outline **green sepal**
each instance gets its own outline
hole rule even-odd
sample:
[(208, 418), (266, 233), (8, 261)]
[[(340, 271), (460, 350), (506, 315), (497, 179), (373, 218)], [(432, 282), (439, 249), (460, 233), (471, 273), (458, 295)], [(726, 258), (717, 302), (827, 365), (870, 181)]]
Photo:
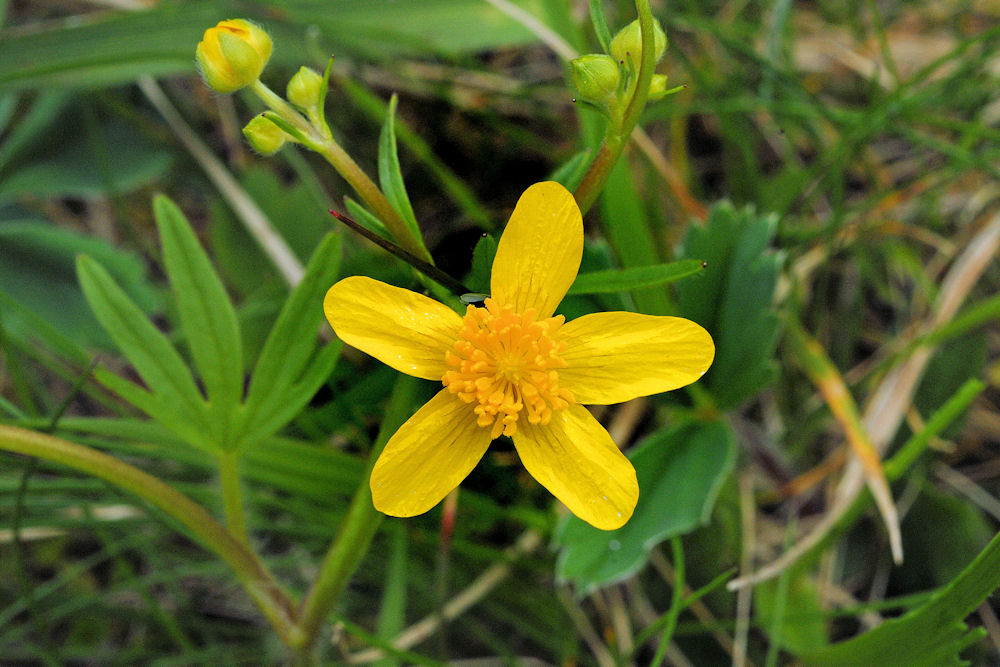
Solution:
[(302, 144), (311, 147), (315, 145), (314, 142), (307, 138), (300, 130), (290, 123), (281, 115), (273, 111), (267, 110), (260, 115), (277, 126), (292, 138)]
[(668, 263), (619, 269), (612, 269), (578, 274), (567, 295), (596, 294), (614, 293), (655, 286), (670, 283), (700, 273), (707, 265), (699, 259), (688, 259)]
[(413, 237), (421, 243), (422, 236), (413, 211), (403, 180), (398, 156), (395, 129), (395, 115), (398, 98), (394, 93), (389, 102), (383, 126), (379, 139), (379, 146), (378, 169), (381, 188), (389, 202), (400, 215)]
[(490, 294), (492, 266), (496, 255), (498, 245), (497, 240), (492, 236), (484, 233), (480, 238), (473, 251), (472, 264), (466, 283), (473, 292)]
[(234, 308), (220, 279), (182, 212), (168, 197), (159, 194), (153, 201), (153, 209), (162, 244), (164, 262), (182, 327), (191, 356), (204, 384), (213, 429), (212, 434), (224, 449), (235, 447), (233, 439), (233, 420), (243, 395), (243, 365), (242, 340)]
[[(212, 448), (203, 436), (192, 440), (190, 430), (185, 427), (183, 434), (176, 429), (177, 423), (185, 423), (202, 433), (208, 433), (210, 426), (207, 407), (183, 359), (164, 334), (159, 331), (114, 281), (104, 268), (85, 254), (77, 258), (77, 273), (82, 290), (97, 319), (145, 383), (163, 409), (150, 412), (150, 401), (143, 401), (138, 407), (157, 420), (170, 412), (173, 417), (165, 425), (193, 445), (202, 448)], [(95, 376), (113, 392), (126, 386), (110, 380), (106, 374), (99, 372)], [(127, 400), (140, 395), (133, 392), (121, 397)]]
[[(341, 234), (331, 233), (325, 236), (311, 257), (301, 281), (286, 301), (264, 345), (253, 371), (243, 412), (240, 441), (241, 446), (249, 446), (275, 433), (301, 410), (332, 370), (339, 352), (339, 343), (332, 344), (316, 355), (316, 335), (323, 319), (323, 297), (339, 273), (342, 242)], [(318, 369), (319, 379), (311, 375)]]

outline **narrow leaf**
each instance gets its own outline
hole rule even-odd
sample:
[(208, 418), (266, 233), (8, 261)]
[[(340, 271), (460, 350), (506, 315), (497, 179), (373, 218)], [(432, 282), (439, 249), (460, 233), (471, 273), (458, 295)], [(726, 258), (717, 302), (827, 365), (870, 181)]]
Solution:
[(231, 437), (231, 421), (242, 397), (243, 384), (242, 343), (234, 309), (223, 285), (183, 214), (176, 205), (161, 194), (154, 199), (153, 208), (163, 247), (163, 257), (184, 332), (192, 357), (204, 384), (217, 435), (225, 442)]
[(360, 203), (348, 196), (344, 196), (344, 202), (349, 214), (354, 219), (370, 231), (385, 239), (390, 240), (392, 237), (388, 230), (382, 222), (364, 206)]
[(104, 268), (88, 256), (82, 255), (77, 260), (78, 277), (85, 296), (98, 320), (146, 384), (150, 391), (175, 408), (179, 416), (204, 429), (208, 427), (205, 405), (184, 361), (167, 339), (146, 317), (113, 280)]
[(393, 207), (401, 216), (415, 239), (422, 238), (403, 180), (398, 156), (395, 129), (395, 113), (397, 105), (397, 97), (395, 93), (390, 100), (386, 113), (385, 121), (379, 139), (379, 152), (378, 165), (380, 185), (387, 198)]
[(612, 38), (603, 11), (601, 0), (589, 0), (589, 8), (591, 20), (595, 33), (605, 53), (610, 53), (610, 43)]
[(665, 284), (699, 273), (706, 267), (705, 263), (700, 260), (689, 259), (669, 263), (599, 271), (579, 274), (569, 290), (568, 295), (614, 293)]

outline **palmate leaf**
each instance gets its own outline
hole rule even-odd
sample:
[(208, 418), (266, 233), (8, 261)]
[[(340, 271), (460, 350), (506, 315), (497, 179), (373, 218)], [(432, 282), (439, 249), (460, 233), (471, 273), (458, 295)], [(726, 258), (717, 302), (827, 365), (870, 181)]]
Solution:
[(316, 348), (316, 333), (323, 319), (323, 296), (339, 274), (342, 242), (340, 234), (330, 233), (320, 242), (306, 268), (303, 278), (286, 302), (265, 343), (254, 369), (243, 411), (243, 424), (240, 438), (242, 446), (249, 446), (273, 434), (296, 415), (311, 398), (332, 371), (342, 345), (338, 341), (330, 344), (310, 362)]
[(599, 530), (571, 516), (560, 527), (555, 538), (561, 547), (556, 569), (558, 578), (575, 582), (582, 592), (623, 579), (642, 567), (650, 550), (665, 539), (686, 533), (702, 525), (707, 521), (719, 490), (735, 463), (735, 439), (728, 426), (721, 422), (689, 422), (653, 434), (628, 454), (636, 470), (641, 495), (633, 516), (622, 528), (611, 531)]
[(153, 208), (163, 250), (163, 258), (189, 350), (205, 387), (216, 441), (227, 449), (233, 447), (232, 423), (243, 392), (242, 342), (235, 311), (223, 285), (183, 214), (175, 204), (162, 194), (154, 199)]
[[(156, 403), (170, 419), (163, 423), (193, 445), (205, 449), (213, 449), (210, 438), (200, 436), (191, 440), (192, 435), (197, 433), (206, 434), (211, 431), (207, 407), (182, 357), (166, 338), (115, 282), (104, 268), (94, 260), (82, 254), (77, 260), (78, 279), (88, 302), (98, 320), (143, 380), (156, 400), (128, 389), (142, 390), (126, 380), (105, 382), (114, 391), (121, 388), (130, 395), (122, 395), (127, 401), (133, 393), (141, 398), (140, 407)], [(157, 419), (162, 415), (158, 412), (150, 415)]]
[(937, 591), (927, 602), (901, 617), (888, 620), (878, 627), (852, 639), (837, 643), (813, 652), (802, 652), (797, 656), (806, 665), (865, 665), (869, 667), (904, 665), (911, 667), (928, 667), (965, 664), (959, 657), (960, 651), (984, 637), (986, 630), (969, 630), (963, 619), (980, 605), (1000, 584), (1000, 535), (997, 535), (975, 560), (950, 583)]
[(781, 255), (768, 249), (774, 234), (776, 219), (773, 215), (759, 215), (750, 206), (738, 211), (726, 201), (713, 207), (706, 225), (691, 227), (684, 242), (683, 257), (704, 259), (708, 268), (696, 278), (680, 283), (677, 288), (679, 313), (703, 326), (711, 333), (716, 345), (716, 358), (702, 382), (714, 396), (717, 406), (724, 409), (735, 407), (773, 380), (775, 365), (772, 358), (778, 332), (778, 320), (772, 302), (781, 260)]

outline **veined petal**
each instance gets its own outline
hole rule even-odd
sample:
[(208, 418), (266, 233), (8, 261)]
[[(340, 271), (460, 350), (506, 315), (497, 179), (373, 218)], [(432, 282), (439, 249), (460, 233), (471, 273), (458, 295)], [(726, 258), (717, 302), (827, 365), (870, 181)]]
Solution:
[(375, 464), (371, 475), (370, 484), (375, 508), (386, 514), (399, 517), (415, 516), (431, 509), (462, 481), (482, 458), (491, 441), (490, 430), (477, 425), (473, 407), (443, 389), (406, 421), (390, 439)]
[(576, 516), (600, 529), (613, 530), (625, 524), (631, 516), (637, 502), (639, 492), (635, 469), (617, 447), (606, 430), (583, 406), (573, 405), (554, 414), (548, 425), (533, 425), (523, 420), (512, 439), (523, 464), (531, 475), (569, 508)]
[(363, 276), (353, 276), (339, 281), (328, 290), (324, 302), (325, 314), (338, 337), (346, 343), (367, 353), (399, 371), (425, 379), (440, 380), (447, 368), (445, 357), (458, 338), (462, 323), (462, 317), (442, 304), (423, 295)]
[(493, 299), (502, 306), (510, 306), (519, 314), (530, 308), (536, 308), (539, 320), (551, 316), (573, 282), (579, 269), (583, 246), (583, 229), (581, 213), (572, 194), (561, 185), (552, 181), (534, 184), (522, 194), (501, 237), (492, 269), (491, 288)]
[(710, 366), (714, 358), (715, 348), (710, 334), (698, 324), (684, 318), (646, 315), (626, 312), (605, 312), (586, 315), (564, 324), (559, 331), (559, 339), (566, 343), (566, 348), (561, 355), (568, 367), (558, 370), (560, 386), (572, 392), (576, 401), (585, 404), (613, 404), (682, 387), (698, 380)]

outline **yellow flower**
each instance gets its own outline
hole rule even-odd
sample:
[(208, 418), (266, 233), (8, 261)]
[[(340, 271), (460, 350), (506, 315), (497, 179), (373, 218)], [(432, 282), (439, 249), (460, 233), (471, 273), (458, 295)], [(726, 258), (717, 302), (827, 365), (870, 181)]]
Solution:
[(324, 312), (340, 339), (409, 375), (442, 382), (445, 386), (394, 433), (374, 466), (370, 482), (375, 508), (392, 516), (414, 516), (430, 510), (466, 477), (499, 434), (509, 435), (527, 471), (580, 518), (605, 531), (621, 527), (632, 515), (639, 492), (634, 468), (583, 404), (611, 404), (682, 387), (699, 379), (714, 360), (714, 345), (707, 331), (686, 319), (617, 312), (589, 314), (569, 322), (553, 313), (577, 276), (583, 249), (582, 216), (572, 194), (555, 182), (534, 184), (521, 196), (500, 241), (492, 269), (491, 294), (483, 307), (468, 306), (464, 317), (428, 297), (363, 276), (344, 278), (327, 291)]
[(196, 50), (196, 59), (206, 84), (215, 91), (222, 93), (229, 93), (243, 88), (259, 78), (272, 53), (272, 42), (268, 34), (261, 28), (243, 19), (232, 19), (219, 22), (216, 26), (205, 31), (202, 41), (198, 43)]

